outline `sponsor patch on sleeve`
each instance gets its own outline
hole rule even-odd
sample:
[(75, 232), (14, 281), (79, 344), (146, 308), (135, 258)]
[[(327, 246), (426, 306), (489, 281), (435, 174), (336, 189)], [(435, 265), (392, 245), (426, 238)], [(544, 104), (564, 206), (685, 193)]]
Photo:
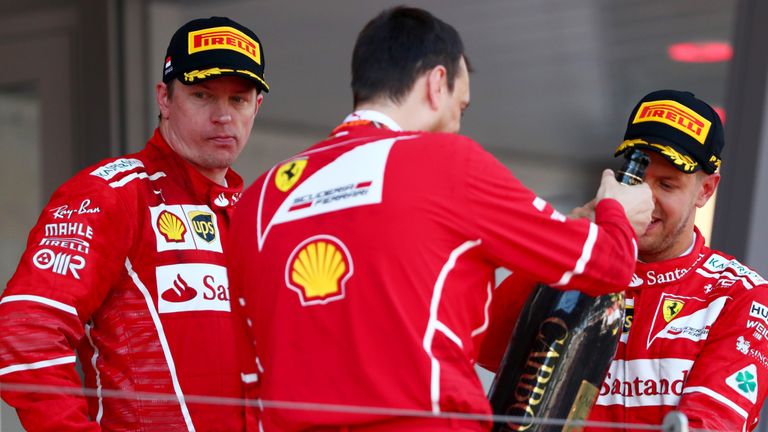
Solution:
[(143, 167), (144, 165), (140, 160), (132, 158), (121, 158), (101, 166), (89, 174), (107, 180), (111, 179), (120, 173), (129, 171), (139, 167)]
[(729, 376), (725, 381), (727, 385), (754, 404), (757, 398), (758, 390), (757, 370), (755, 364), (751, 364)]

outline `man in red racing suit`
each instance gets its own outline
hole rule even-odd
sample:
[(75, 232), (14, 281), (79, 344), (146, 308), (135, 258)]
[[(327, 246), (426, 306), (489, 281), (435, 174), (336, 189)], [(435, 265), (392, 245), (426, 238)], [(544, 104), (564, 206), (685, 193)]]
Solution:
[[(451, 133), (459, 130), (460, 111), (469, 103), (469, 75), (457, 32), (424, 10), (401, 7), (385, 11), (368, 24), (357, 39), (353, 64), (370, 61), (369, 66), (352, 67), (357, 109), (322, 142), (272, 168), (249, 188), (233, 217), (229, 260), (234, 308), (242, 308), (252, 329), (261, 370), (254, 382), (265, 405), (260, 414), (264, 432), (304, 430), (406, 431), (488, 430), (488, 422), (440, 418), (446, 412), (489, 414), (490, 407), (472, 365), (487, 325), (487, 312), (493, 298), (493, 270), (502, 264), (556, 284), (570, 283), (596, 293), (614, 291), (629, 280), (634, 260), (634, 232), (620, 205), (615, 199), (601, 199), (595, 222), (566, 219), (524, 186), (506, 168), (471, 139)], [(360, 100), (361, 88), (354, 83), (383, 73), (398, 77), (418, 63), (399, 103), (391, 101), (385, 89), (366, 100)], [(621, 185), (608, 172), (603, 178), (603, 192), (610, 190), (631, 209), (637, 202), (650, 213), (650, 191)], [(287, 409), (269, 404), (288, 401), (304, 404), (305, 409)], [(442, 93), (434, 108), (427, 101), (428, 88)], [(441, 59), (432, 67), (410, 50)], [(454, 44), (451, 57), (434, 46), (447, 41)], [(448, 65), (457, 67), (452, 87), (444, 73)], [(332, 412), (312, 410), (312, 403), (331, 404)], [(402, 409), (420, 411), (422, 416), (404, 415)], [(639, 227), (649, 220), (638, 216)], [(393, 88), (394, 77), (383, 88)]]
[[(714, 192), (720, 177), (718, 171), (723, 140), (722, 123), (713, 109), (690, 93), (668, 90), (654, 92), (644, 97), (631, 113), (624, 141), (617, 150), (617, 156), (632, 147), (646, 151), (651, 160), (644, 179), (653, 192), (655, 205), (652, 223), (638, 239), (639, 257), (633, 280), (626, 291), (625, 322), (617, 352), (588, 420), (627, 423), (626, 428), (586, 428), (590, 430), (633, 430), (631, 424), (660, 425), (666, 413), (675, 409), (687, 415), (692, 428), (736, 431), (753, 429), (758, 422), (760, 409), (768, 391), (768, 290), (762, 277), (729, 255), (706, 247), (704, 238), (694, 225), (695, 209), (704, 205)], [(497, 365), (522, 302), (510, 298), (493, 306), (489, 331), (479, 361), (493, 370)], [(513, 273), (497, 290), (531, 291), (531, 281)], [(587, 207), (573, 212), (584, 215)], [(686, 121), (669, 121), (680, 117)]]
[(638, 263), (633, 281), (626, 293), (625, 325), (618, 351), (602, 386), (590, 420), (652, 424), (659, 424), (667, 412), (675, 409), (687, 414), (691, 427), (713, 430), (750, 430), (757, 424), (760, 409), (768, 391), (768, 295), (764, 279), (732, 257), (704, 246), (704, 237), (696, 230), (693, 248), (683, 256), (656, 262)]
[[(241, 177), (228, 168), (246, 142), (266, 85), (263, 81), (263, 57), (260, 66), (233, 50), (215, 49), (189, 56), (186, 51), (188, 33), (221, 32), (236, 32), (257, 45), (259, 41), (250, 30), (224, 17), (191, 21), (179, 29), (171, 42), (163, 83), (158, 84), (158, 101), (161, 113), (160, 125), (141, 152), (101, 162), (78, 173), (55, 192), (28, 237), (27, 248), (0, 301), (0, 376), (4, 399), (15, 408), (25, 429), (39, 431), (235, 431), (244, 429), (245, 413), (241, 402), (230, 400), (222, 405), (199, 403), (194, 395), (242, 399), (244, 389), (236, 349), (242, 342), (232, 324), (224, 251), (229, 219), (244, 186)], [(208, 81), (180, 74), (191, 69), (210, 67), (225, 61), (240, 65), (244, 73), (222, 76), (210, 73)], [(75, 349), (85, 372), (86, 397), (75, 366)]]

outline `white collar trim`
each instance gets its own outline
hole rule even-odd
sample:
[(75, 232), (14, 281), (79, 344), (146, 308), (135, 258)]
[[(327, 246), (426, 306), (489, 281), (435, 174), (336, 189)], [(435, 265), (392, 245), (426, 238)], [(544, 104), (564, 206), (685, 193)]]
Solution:
[(373, 110), (357, 110), (346, 117), (343, 122), (344, 123), (360, 120), (368, 120), (382, 124), (393, 131), (399, 132), (403, 130), (392, 118), (381, 112)]

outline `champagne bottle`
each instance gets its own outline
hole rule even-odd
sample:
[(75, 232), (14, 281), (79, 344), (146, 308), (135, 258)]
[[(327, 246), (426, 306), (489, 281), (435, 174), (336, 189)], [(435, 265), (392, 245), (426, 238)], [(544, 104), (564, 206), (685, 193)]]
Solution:
[[(518, 320), (511, 339), (489, 393), (490, 402), (495, 414), (521, 417), (521, 421), (494, 424), (493, 431), (524, 431), (533, 432), (562, 430), (577, 431), (582, 427), (545, 425), (536, 421), (543, 419), (585, 420), (598, 395), (599, 390), (618, 346), (623, 321), (624, 292), (593, 297), (576, 290), (559, 290), (540, 284), (529, 298)], [(616, 174), (616, 179), (625, 184), (637, 184), (642, 182), (649, 158), (639, 150), (630, 150), (624, 154), (626, 159), (622, 168)]]

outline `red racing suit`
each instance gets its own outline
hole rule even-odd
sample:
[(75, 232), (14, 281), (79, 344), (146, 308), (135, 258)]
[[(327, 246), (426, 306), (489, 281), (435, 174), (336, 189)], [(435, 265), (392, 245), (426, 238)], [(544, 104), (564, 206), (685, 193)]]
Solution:
[[(668, 411), (679, 410), (688, 416), (690, 428), (727, 431), (751, 430), (757, 425), (760, 409), (768, 391), (768, 293), (765, 279), (730, 256), (705, 246), (703, 236), (696, 229), (696, 239), (690, 253), (675, 259), (652, 263), (637, 262), (634, 279), (626, 291), (625, 322), (617, 352), (589, 417), (591, 421), (660, 425)], [(488, 334), (480, 353), (480, 363), (492, 370), (497, 367), (524, 302), (504, 297), (505, 303), (494, 304)], [(533, 280), (514, 274), (502, 282), (498, 290), (529, 292), (535, 285)], [(585, 428), (594, 431), (634, 430), (630, 428)]]
[(626, 293), (626, 308), (624, 332), (618, 350), (591, 414), (590, 420), (653, 424), (660, 425), (666, 412), (677, 409), (687, 415), (692, 428), (728, 431), (751, 430), (757, 425), (762, 404), (768, 392), (768, 282), (730, 256), (705, 246), (703, 237), (698, 231), (692, 252), (682, 257), (655, 263), (638, 263), (634, 279)]
[[(396, 131), (397, 125), (379, 112), (357, 112), (328, 138), (278, 165), (257, 180), (246, 193), (233, 217), (229, 262), (233, 304), (245, 314), (251, 326), (261, 371), (255, 384), (264, 404), (261, 421), (265, 431), (292, 431), (320, 425), (321, 430), (487, 430), (490, 424), (479, 420), (465, 421), (409, 417), (396, 409), (416, 410), (428, 415), (455, 412), (490, 414), (490, 406), (473, 368), (476, 350), (483, 338), (494, 293), (494, 271), (499, 265), (524, 272), (555, 285), (568, 283), (596, 293), (618, 290), (630, 280), (634, 264), (635, 236), (618, 202), (604, 199), (597, 207), (596, 224), (585, 220), (568, 220), (519, 182), (503, 165), (471, 139), (459, 135)], [(361, 413), (334, 407), (332, 412), (275, 408), (274, 401), (364, 406)]]
[[(244, 429), (244, 407), (195, 403), (191, 395), (243, 398), (243, 385), (236, 355), (238, 342), (233, 331), (223, 246), (231, 212), (242, 191), (242, 179), (229, 169), (226, 188), (212, 182), (172, 151), (157, 130), (142, 152), (105, 161), (81, 171), (56, 191), (28, 237), (27, 248), (0, 301), (0, 383), (67, 387), (71, 392), (53, 393), (6, 389), (1, 396), (16, 409), (23, 425), (29, 430), (66, 431), (192, 431), (234, 431)], [(85, 373), (85, 387), (95, 389), (86, 396), (71, 394), (83, 385), (75, 367), (75, 348)], [(132, 393), (163, 394), (148, 399)]]

